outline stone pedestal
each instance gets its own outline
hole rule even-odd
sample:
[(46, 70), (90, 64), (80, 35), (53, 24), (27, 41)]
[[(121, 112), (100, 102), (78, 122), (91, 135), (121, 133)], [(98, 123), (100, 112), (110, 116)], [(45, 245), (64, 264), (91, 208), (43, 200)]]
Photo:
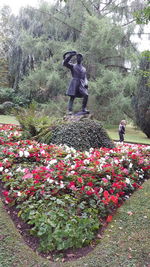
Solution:
[(64, 116), (63, 120), (64, 119), (66, 121), (70, 122), (74, 122), (81, 121), (81, 120), (86, 118), (87, 119), (93, 119), (94, 115), (93, 117), (93, 113), (87, 112), (81, 112), (83, 111), (73, 114)]

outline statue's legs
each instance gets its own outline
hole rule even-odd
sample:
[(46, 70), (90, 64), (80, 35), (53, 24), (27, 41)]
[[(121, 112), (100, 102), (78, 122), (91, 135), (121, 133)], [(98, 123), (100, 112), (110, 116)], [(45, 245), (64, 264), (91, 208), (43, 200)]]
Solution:
[(88, 100), (88, 95), (86, 94), (83, 95), (82, 107), (82, 111), (85, 112), (86, 112), (86, 107)]
[(68, 104), (68, 111), (71, 112), (72, 112), (73, 108), (73, 104), (74, 102), (75, 96), (70, 96), (70, 98)]

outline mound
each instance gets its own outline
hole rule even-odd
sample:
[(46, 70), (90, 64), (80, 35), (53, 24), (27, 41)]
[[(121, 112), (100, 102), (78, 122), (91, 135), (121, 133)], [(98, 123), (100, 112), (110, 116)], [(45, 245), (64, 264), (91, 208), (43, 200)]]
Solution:
[(113, 142), (109, 137), (106, 131), (100, 123), (96, 121), (88, 119), (84, 119), (81, 121), (73, 122), (61, 125), (52, 130), (51, 139), (51, 143), (56, 144), (65, 144), (69, 146), (69, 147), (73, 147), (77, 150), (83, 150), (81, 151), (87, 150), (91, 148), (98, 148), (102, 147), (111, 148), (115, 147)]

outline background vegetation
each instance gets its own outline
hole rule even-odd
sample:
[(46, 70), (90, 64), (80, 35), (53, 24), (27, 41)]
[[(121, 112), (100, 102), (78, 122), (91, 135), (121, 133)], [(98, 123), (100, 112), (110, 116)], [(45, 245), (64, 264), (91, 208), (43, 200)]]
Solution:
[[(51, 116), (56, 115), (61, 118), (65, 113), (68, 99), (65, 94), (70, 78), (70, 72), (62, 66), (62, 57), (63, 53), (69, 50), (75, 50), (84, 54), (84, 63), (87, 69), (89, 84), (89, 90), (90, 96), (88, 105), (90, 110), (94, 113), (95, 118), (105, 124), (113, 125), (118, 124), (121, 119), (134, 120), (146, 135), (149, 139), (149, 124), (148, 126), (150, 104), (147, 97), (149, 97), (149, 65), (145, 62), (149, 61), (149, 50), (146, 57), (139, 53), (135, 44), (130, 37), (135, 34), (134, 30), (136, 23), (148, 23), (149, 19), (148, 15), (149, 11), (148, 2), (140, 0), (136, 1), (121, 0), (115, 1), (106, 0), (104, 4), (98, 0), (94, 1), (88, 0), (69, 0), (67, 1), (55, 1), (51, 5), (45, 1), (40, 3), (38, 8), (27, 7), (22, 8), (17, 16), (13, 14), (8, 6), (2, 7), (0, 11), (0, 24), (1, 44), (0, 71), (1, 75), (0, 92), (0, 113), (3, 114), (9, 113), (12, 106), (26, 106), (34, 100), (40, 104), (40, 107), (46, 115)], [(80, 109), (80, 101), (76, 101), (74, 108), (75, 112)], [(141, 96), (140, 91), (147, 90), (147, 94), (142, 92), (142, 100), (138, 100)], [(139, 34), (143, 32), (143, 28), (141, 24), (139, 30)], [(142, 77), (147, 75), (146, 81)], [(147, 109), (144, 108), (146, 102)], [(146, 121), (142, 119), (146, 117)]]

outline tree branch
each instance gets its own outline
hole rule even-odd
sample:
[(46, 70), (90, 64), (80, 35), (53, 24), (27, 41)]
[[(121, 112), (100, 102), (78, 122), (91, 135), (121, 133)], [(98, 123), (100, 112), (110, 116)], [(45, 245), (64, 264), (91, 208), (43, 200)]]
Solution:
[(53, 15), (48, 12), (39, 10), (39, 9), (32, 7), (26, 7), (26, 9), (32, 9), (36, 11), (37, 12), (39, 12), (47, 15), (58, 21), (62, 23), (70, 28), (71, 28), (76, 31), (81, 33), (81, 30), (78, 29), (73, 26), (70, 25), (62, 20), (58, 18), (54, 15)]
[(99, 62), (101, 62), (108, 59), (116, 58), (120, 58), (125, 59), (121, 56), (111, 56), (113, 57), (109, 56), (111, 57), (106, 57), (99, 60)]
[(115, 67), (120, 68), (126, 71), (130, 70), (130, 68), (126, 68), (126, 67), (114, 64), (109, 64), (105, 66), (106, 68), (111, 67)]
[(123, 27), (128, 25), (136, 21), (136, 19), (133, 19), (133, 20), (125, 24), (121, 25)]
[(80, 0), (83, 6), (86, 10), (89, 15), (92, 16), (93, 14), (92, 13), (87, 7), (84, 2), (85, 1)]

